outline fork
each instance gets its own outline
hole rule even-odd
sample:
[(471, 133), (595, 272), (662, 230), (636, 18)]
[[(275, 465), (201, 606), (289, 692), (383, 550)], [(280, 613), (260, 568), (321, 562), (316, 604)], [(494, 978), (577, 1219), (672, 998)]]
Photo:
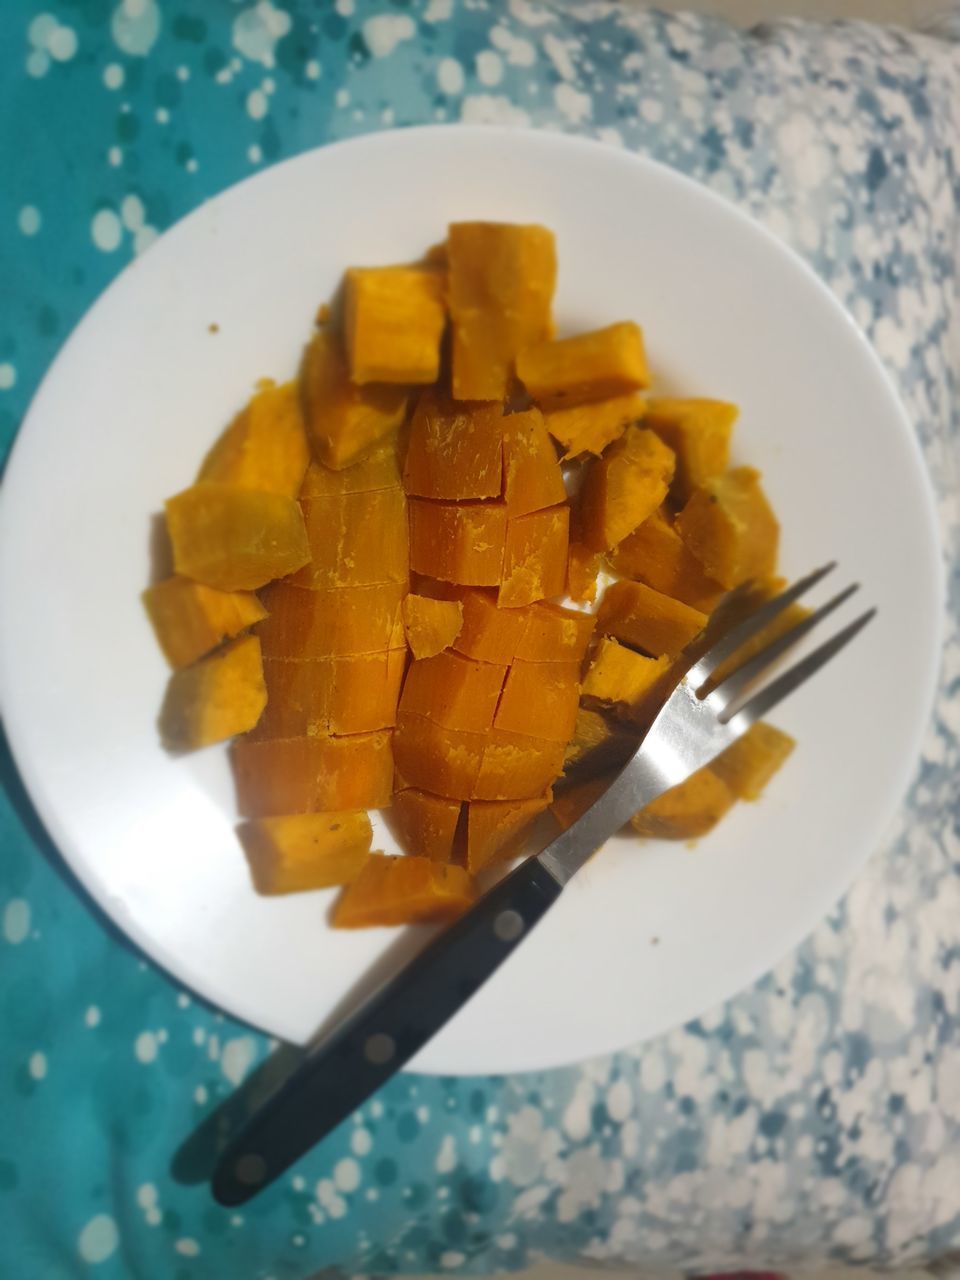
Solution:
[[(877, 612), (870, 609), (755, 693), (750, 691), (778, 657), (854, 594), (857, 584), (845, 589), (714, 685), (710, 675), (742, 646), (836, 567), (829, 563), (724, 628), (722, 606), (709, 626), (679, 659), (672, 674), (672, 689), (642, 740), (612, 784), (569, 829), (507, 875), (339, 1025), (310, 1046), (301, 1064), (251, 1118), (222, 1154), (212, 1176), (213, 1195), (223, 1205), (237, 1205), (250, 1199), (365, 1101), (433, 1037), (524, 940), (595, 851), (637, 811), (714, 758), (849, 643)], [(742, 589), (727, 599), (742, 614), (750, 589)]]

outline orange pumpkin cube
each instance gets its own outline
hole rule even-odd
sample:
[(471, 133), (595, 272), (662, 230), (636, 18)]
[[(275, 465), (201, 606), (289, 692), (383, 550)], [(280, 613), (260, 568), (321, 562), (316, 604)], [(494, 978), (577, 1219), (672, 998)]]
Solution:
[(725, 815), (735, 802), (736, 796), (710, 765), (692, 774), (683, 782), (663, 793), (631, 818), (631, 824), (638, 834), (645, 837), (664, 839), (694, 839), (707, 834)]
[(527, 735), (494, 727), (487, 736), (483, 751), (482, 762), (474, 784), (471, 799), (504, 800), (527, 799), (542, 795), (562, 770), (565, 748), (562, 742), (550, 742)]
[(634, 322), (620, 322), (607, 327), (561, 340), (545, 341), (520, 351), (516, 362), (517, 374), (531, 396), (543, 408), (549, 410), (584, 402), (622, 396), (643, 388), (650, 383), (641, 329)]
[(667, 494), (674, 467), (674, 457), (671, 450), (652, 432), (644, 428), (632, 427), (587, 469), (580, 497), (579, 516), (583, 542), (594, 551), (603, 551), (615, 546), (642, 523), (660, 506)]
[(309, 812), (379, 808), (390, 804), (393, 778), (391, 730), (340, 737), (309, 736), (261, 741), (241, 738), (232, 746), (232, 761), (239, 812), (246, 817), (260, 817)]
[(461, 801), (452, 800), (410, 787), (395, 794), (391, 808), (391, 820), (402, 846), (411, 854), (425, 857), (437, 862), (449, 862), (453, 854), (454, 841), (460, 817)]
[(554, 234), (542, 226), (472, 222), (451, 224), (448, 231), (449, 305), (453, 328), (452, 359), (453, 396), (458, 400), (502, 401), (507, 392), (517, 355), (523, 348), (543, 341), (552, 332), (551, 309), (557, 270)]
[(407, 589), (404, 583), (312, 591), (280, 581), (266, 589), (261, 597), (269, 615), (257, 627), (265, 657), (306, 659), (374, 653), (405, 647), (401, 607)]
[(500, 404), (456, 403), (434, 387), (421, 394), (411, 422), (403, 475), (404, 488), (408, 494), (435, 499), (462, 500), (500, 497), (503, 485), (502, 434), (502, 409)]
[(398, 700), (406, 663), (406, 654), (402, 648), (380, 653), (302, 660), (267, 658), (264, 664), (264, 675), (269, 696), (268, 705), (252, 736), (258, 739), (340, 735), (369, 732), (395, 726)]
[(334, 907), (331, 922), (334, 928), (357, 928), (441, 922), (456, 918), (476, 901), (476, 890), (469, 875), (463, 868), (432, 861), (426, 858), (372, 855), (360, 873), (345, 889)]
[(639, 734), (610, 720), (603, 711), (581, 706), (578, 710), (573, 736), (566, 749), (565, 756), (565, 772), (579, 776), (590, 775), (623, 765), (639, 744)]
[(371, 493), (386, 489), (402, 488), (398, 449), (395, 440), (391, 439), (373, 448), (367, 455), (351, 465), (337, 471), (316, 461), (311, 462), (304, 477), (299, 496), (303, 499), (350, 493)]
[(647, 403), (646, 425), (656, 432), (675, 454), (677, 460), (672, 489), (676, 501), (681, 504), (687, 501), (695, 489), (725, 472), (728, 465), (731, 432), (740, 411), (735, 404), (709, 399), (686, 399), (652, 398)]
[(310, 553), (302, 514), (296, 501), (286, 496), (203, 481), (166, 500), (166, 517), (176, 573), (225, 591), (251, 590), (294, 571), (310, 560)]
[(602, 557), (602, 553), (594, 551), (586, 546), (583, 542), (570, 540), (568, 551), (566, 593), (574, 600), (581, 602), (595, 602)]
[(607, 588), (598, 611), (598, 626), (602, 634), (614, 636), (626, 644), (637, 647), (656, 658), (665, 655), (676, 656), (705, 626), (707, 619), (705, 614), (639, 583), (624, 580), (614, 583)]
[(556, 452), (539, 410), (534, 408), (525, 412), (510, 414), (502, 419), (503, 441), (503, 493), (509, 514), (513, 517), (555, 506), (566, 501), (566, 491)]
[(565, 588), (569, 527), (569, 506), (563, 505), (511, 518), (507, 524), (503, 563), (503, 574), (498, 595), (498, 604), (503, 607), (518, 607), (546, 598), (561, 595)]
[(530, 611), (524, 608), (508, 609), (498, 607), (493, 597), (482, 592), (467, 592), (463, 599), (463, 624), (453, 644), (454, 649), (468, 657), (487, 662), (509, 664), (516, 654), (528, 622)]
[(161, 648), (170, 664), (175, 668), (189, 665), (217, 646), (222, 640), (236, 635), (266, 616), (266, 611), (253, 593), (221, 591), (182, 577), (173, 576), (143, 591), (143, 601)]
[(504, 559), (504, 546), (507, 530), (507, 514), (505, 506), (499, 503), (481, 503), (465, 505), (412, 498), (409, 502), (410, 522), (410, 565), (416, 572), (463, 585), (497, 585), (500, 581)]
[(550, 434), (563, 447), (563, 458), (572, 458), (587, 453), (599, 456), (614, 441), (620, 437), (628, 426), (643, 419), (646, 411), (646, 400), (635, 392), (625, 395), (549, 411), (544, 414), (545, 425)]
[(729, 589), (751, 579), (761, 579), (772, 575), (776, 567), (779, 538), (779, 526), (760, 483), (760, 473), (753, 468), (740, 467), (707, 481), (694, 492), (677, 518), (676, 529), (688, 548), (700, 562), (707, 574)]
[(492, 725), (506, 674), (506, 667), (467, 658), (451, 650), (412, 663), (407, 673), (400, 702), (401, 718), (406, 719), (409, 715), (423, 716), (446, 728), (474, 732), (483, 732)]
[(294, 382), (278, 386), (269, 383), (261, 386), (245, 409), (240, 412), (210, 449), (197, 476), (198, 481), (209, 481), (280, 494), (292, 498), (297, 497), (309, 460), (309, 451), (300, 408), (298, 389)]
[(259, 640), (252, 635), (230, 642), (221, 649), (193, 665), (174, 672), (169, 681), (159, 720), (162, 741), (169, 750), (182, 751), (198, 749), (247, 731), (256, 724), (267, 702)]
[(752, 801), (759, 799), (767, 784), (792, 752), (796, 744), (790, 736), (760, 720), (711, 762), (709, 767), (729, 788), (738, 799)]
[(615, 548), (609, 558), (613, 568), (624, 576), (637, 579), (656, 590), (706, 613), (711, 612), (725, 591), (719, 583), (708, 577), (699, 561), (688, 549), (670, 522), (665, 510), (661, 508), (648, 517), (640, 526)]
[(344, 322), (350, 377), (355, 384), (380, 383), (421, 384), (435, 382), (440, 372), (440, 350), (446, 319), (444, 305), (444, 277), (442, 272), (425, 267), (392, 266), (376, 268), (351, 268), (345, 273), (344, 296)]
[(407, 643), (415, 659), (429, 658), (436, 655), (453, 644), (463, 625), (463, 605), (460, 601), (436, 599), (412, 593), (406, 596), (403, 603), (403, 616)]
[(487, 734), (448, 729), (425, 717), (406, 713), (400, 718), (395, 732), (394, 751), (397, 770), (407, 785), (452, 799), (467, 799), (471, 797), (480, 771)]
[(580, 694), (579, 662), (528, 662), (516, 661), (509, 669), (493, 722), (498, 729), (511, 731), (552, 742), (568, 743), (574, 731)]
[(312, 558), (290, 581), (310, 589), (356, 586), (370, 586), (385, 583), (406, 583), (409, 575), (409, 542), (406, 498), (402, 490), (396, 488), (364, 493), (352, 493), (300, 499)]
[(369, 817), (363, 810), (342, 813), (300, 814), (263, 818), (242, 824), (238, 829), (238, 836), (246, 854), (255, 888), (260, 894), (272, 895), (326, 888), (347, 883), (355, 877), (366, 863), (372, 840), (372, 829)]
[(596, 615), (565, 608), (549, 602), (538, 602), (528, 610), (526, 624), (515, 648), (515, 656), (524, 661), (534, 663), (554, 662), (579, 664), (584, 657), (596, 624)]
[(671, 661), (668, 656), (649, 658), (619, 644), (615, 639), (605, 636), (601, 640), (584, 678), (583, 694), (618, 708), (628, 715), (639, 709), (670, 668)]
[(356, 462), (385, 436), (400, 426), (406, 414), (407, 392), (403, 387), (377, 383), (361, 387), (350, 381), (345, 357), (338, 338), (328, 328), (317, 331), (305, 350), (300, 373), (300, 391), (306, 429), (313, 454), (317, 461), (333, 469), (345, 468)]
[(473, 800), (467, 806), (466, 833), (466, 858), (467, 868), (473, 875), (488, 867), (507, 861), (519, 853), (533, 821), (550, 804), (550, 793), (543, 796), (527, 800), (491, 801)]

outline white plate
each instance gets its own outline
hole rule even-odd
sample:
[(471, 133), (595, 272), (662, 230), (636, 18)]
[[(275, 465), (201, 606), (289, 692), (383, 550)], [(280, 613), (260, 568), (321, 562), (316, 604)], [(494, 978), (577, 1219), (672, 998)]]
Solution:
[(34, 400), (7, 471), (0, 517), (0, 694), (13, 751), (42, 818), (83, 884), (129, 936), (184, 983), (241, 1019), (294, 1042), (305, 1040), (395, 937), (389, 931), (334, 933), (325, 925), (328, 892), (270, 901), (254, 895), (233, 830), (236, 815), (224, 749), (173, 760), (160, 749), (154, 724), (168, 675), (138, 598), (149, 577), (149, 524), (165, 497), (189, 483), (205, 450), (261, 376), (290, 377), (318, 303), (331, 294), (345, 265), (407, 260), (442, 237), (449, 219), (540, 220), (557, 231), (560, 265), (558, 320), (566, 331), (635, 316), (645, 327), (652, 364), (664, 388), (736, 399), (742, 406), (735, 456), (760, 466), (783, 526), (782, 567), (790, 576), (839, 558), (837, 587), (856, 577), (879, 619), (774, 719), (799, 739), (799, 749), (760, 805), (739, 807), (700, 848), (615, 841), (588, 868), (519, 953), (416, 1060), (425, 1071), (467, 1073), (545, 1068), (623, 1046), (697, 1015), (761, 975), (814, 927), (879, 842), (909, 779), (932, 696), (939, 644), (940, 584), (931, 494), (912, 431), (876, 358), (845, 312), (805, 266), (745, 216), (672, 171), (616, 150), (546, 134), (463, 128), (430, 128), (371, 136), (306, 154), (253, 177), (192, 213), (123, 273), (91, 310), (61, 353)]

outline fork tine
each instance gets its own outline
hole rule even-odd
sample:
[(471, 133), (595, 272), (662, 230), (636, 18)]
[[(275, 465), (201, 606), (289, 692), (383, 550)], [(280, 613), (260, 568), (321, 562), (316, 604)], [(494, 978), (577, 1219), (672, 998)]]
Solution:
[(687, 677), (692, 686), (699, 690), (719, 664), (728, 658), (757, 632), (770, 623), (781, 612), (822, 579), (836, 567), (835, 561), (814, 571), (768, 601), (720, 637), (698, 660), (688, 671)]
[(842, 649), (870, 622), (877, 612), (876, 608), (871, 608), (845, 627), (766, 686), (735, 711), (721, 713), (719, 718), (722, 723), (743, 722), (744, 729), (764, 716), (784, 698), (801, 685)]
[(860, 584), (854, 583), (775, 639), (733, 671), (716, 685), (711, 686), (709, 679), (704, 700), (719, 713), (736, 699), (782, 654), (794, 645), (856, 592)]

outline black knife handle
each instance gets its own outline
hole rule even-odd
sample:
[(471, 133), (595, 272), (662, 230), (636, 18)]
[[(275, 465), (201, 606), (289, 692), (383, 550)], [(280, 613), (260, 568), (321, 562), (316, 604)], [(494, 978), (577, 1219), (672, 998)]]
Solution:
[(557, 899), (562, 888), (535, 857), (521, 864), (479, 900), (473, 908), (438, 935), (409, 963), (312, 1050), (303, 1062), (253, 1116), (221, 1156), (212, 1178), (213, 1195), (222, 1205), (238, 1205), (250, 1199), (355, 1110), (423, 1047), (502, 964)]

